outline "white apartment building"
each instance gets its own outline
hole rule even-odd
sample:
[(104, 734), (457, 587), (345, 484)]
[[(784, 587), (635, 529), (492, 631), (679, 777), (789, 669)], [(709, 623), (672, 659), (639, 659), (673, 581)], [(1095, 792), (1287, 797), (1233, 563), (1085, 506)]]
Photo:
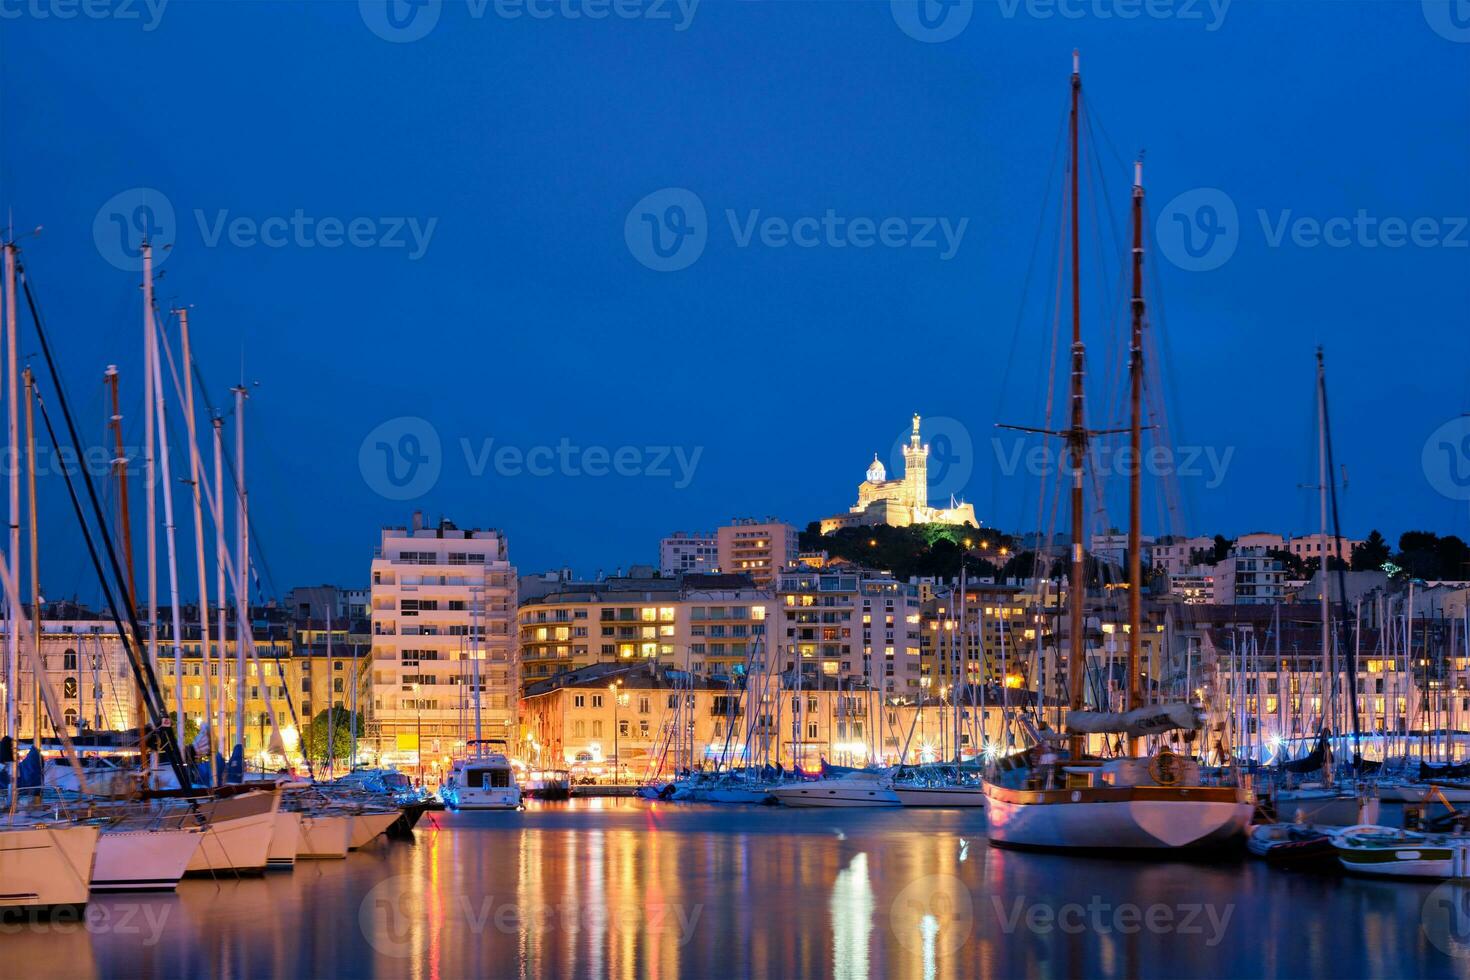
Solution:
[(671, 576), (687, 573), (710, 573), (718, 570), (718, 539), (716, 533), (690, 532), (677, 531), (660, 541), (660, 558), (659, 567), (662, 575)]
[[(1094, 557), (1119, 566), (1123, 565), (1126, 560), (1129, 534), (1111, 528), (1107, 533), (1096, 533), (1091, 536), (1090, 550)], [(1156, 539), (1150, 535), (1140, 535), (1140, 551), (1142, 563), (1145, 568), (1152, 564), (1151, 553)]]
[(892, 695), (916, 694), (921, 686), (921, 603), (918, 585), (894, 580), (890, 575), (853, 566), (831, 566), (823, 569), (788, 569), (780, 575), (776, 601), (779, 617), (772, 643), (774, 667), (783, 673), (799, 669), (813, 678), (835, 678)]
[(384, 763), (443, 771), (475, 735), (474, 661), (479, 660), (481, 738), (505, 740), (513, 751), (516, 743), (519, 670), (515, 629), (517, 573), (509, 561), (505, 534), (495, 529), (460, 529), (446, 519), (429, 528), (416, 513), (412, 528), (385, 528), (371, 566), (372, 690), (369, 730)]
[(1165, 536), (1157, 540), (1151, 548), (1151, 563), (1156, 568), (1160, 568), (1172, 576), (1184, 574), (1192, 564), (1190, 555), (1197, 550), (1213, 549), (1214, 542), (1212, 537), (1189, 537)]
[(1281, 560), (1267, 556), (1265, 548), (1236, 548), (1214, 568), (1214, 602), (1218, 604), (1274, 604), (1285, 600), (1285, 574)]

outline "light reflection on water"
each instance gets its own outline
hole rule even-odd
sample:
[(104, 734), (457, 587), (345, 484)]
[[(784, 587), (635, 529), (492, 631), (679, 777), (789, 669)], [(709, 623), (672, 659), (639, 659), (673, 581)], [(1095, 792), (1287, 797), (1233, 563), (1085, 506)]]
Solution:
[(0, 931), (6, 974), (28, 976), (385, 976), (448, 980), (467, 976), (673, 978), (747, 975), (954, 978), (978, 976), (1412, 976), (1470, 978), (1470, 957), (1449, 957), (1421, 926), (1421, 910), (1433, 886), (1289, 874), (1243, 860), (1158, 864), (999, 851), (984, 845), (982, 816), (958, 811), (888, 810), (837, 811), (699, 807), (621, 800), (550, 804), (522, 813), (443, 814), (426, 817), (415, 844), (379, 844), (342, 862), (300, 862), (293, 873), (241, 880), (184, 882), (176, 896), (96, 898), (89, 910), (89, 928), (65, 923)]

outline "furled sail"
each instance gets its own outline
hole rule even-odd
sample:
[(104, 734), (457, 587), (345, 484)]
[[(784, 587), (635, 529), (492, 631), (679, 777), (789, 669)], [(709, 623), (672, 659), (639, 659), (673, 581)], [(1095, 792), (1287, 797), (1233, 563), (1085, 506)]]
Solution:
[(1202, 728), (1204, 724), (1203, 714), (1197, 707), (1183, 703), (1144, 706), (1125, 713), (1076, 710), (1069, 713), (1066, 719), (1066, 729), (1075, 734), (1126, 734), (1132, 736), (1146, 736), (1177, 729), (1193, 730)]

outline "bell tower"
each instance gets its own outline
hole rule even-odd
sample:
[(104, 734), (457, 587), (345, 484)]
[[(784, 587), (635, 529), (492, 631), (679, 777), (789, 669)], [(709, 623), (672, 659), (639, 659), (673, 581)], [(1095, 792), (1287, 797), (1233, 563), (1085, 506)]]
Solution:
[(927, 459), (929, 452), (929, 447), (921, 442), (920, 429), (921, 418), (916, 412), (912, 418), (912, 433), (909, 443), (903, 450), (905, 469), (904, 477), (905, 487), (905, 500), (909, 505), (917, 510), (927, 509)]

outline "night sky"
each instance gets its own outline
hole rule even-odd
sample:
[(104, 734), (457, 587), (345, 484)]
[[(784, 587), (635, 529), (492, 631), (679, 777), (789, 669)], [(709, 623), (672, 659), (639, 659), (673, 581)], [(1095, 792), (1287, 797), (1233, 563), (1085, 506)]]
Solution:
[[(914, 411), (932, 419), (934, 502), (964, 496), (988, 525), (1035, 530), (1039, 479), (996, 421), (1042, 425), (1057, 269), (1059, 154), (1073, 46), (1081, 48), (1088, 115), (1084, 259), (1093, 425), (1117, 426), (1127, 292), (1121, 274), (1132, 156), (1145, 149), (1151, 346), (1177, 462), (1177, 512), (1150, 490), (1149, 529), (1197, 533), (1314, 530), (1313, 349), (1326, 345), (1337, 459), (1347, 467), (1343, 530), (1470, 532), (1470, 228), (1470, 13), (1438, 2), (986, 2), (920, 9), (880, 2), (545, 3), (269, 3), (103, 3), (77, 15), (65, 0), (6, 0), (0, 7), (0, 199), (18, 229), (45, 228), (21, 243), (89, 441), (103, 440), (103, 368), (121, 366), (128, 442), (141, 446), (141, 296), (134, 264), (140, 227), (165, 245), (159, 304), (188, 304), (209, 398), (222, 405), (241, 374), (252, 387), (247, 467), (267, 593), (317, 581), (364, 584), (379, 525), (407, 523), (413, 510), (505, 529), (522, 572), (567, 564), (584, 573), (655, 560), (660, 535), (768, 513), (798, 524), (847, 509), (875, 451), (897, 476), (894, 448)], [(57, 475), (42, 477), (46, 592), (96, 596)], [(1123, 523), (1116, 479), (1101, 520)], [(176, 472), (187, 458), (173, 417)], [(37, 352), (27, 321), (21, 356)]]

